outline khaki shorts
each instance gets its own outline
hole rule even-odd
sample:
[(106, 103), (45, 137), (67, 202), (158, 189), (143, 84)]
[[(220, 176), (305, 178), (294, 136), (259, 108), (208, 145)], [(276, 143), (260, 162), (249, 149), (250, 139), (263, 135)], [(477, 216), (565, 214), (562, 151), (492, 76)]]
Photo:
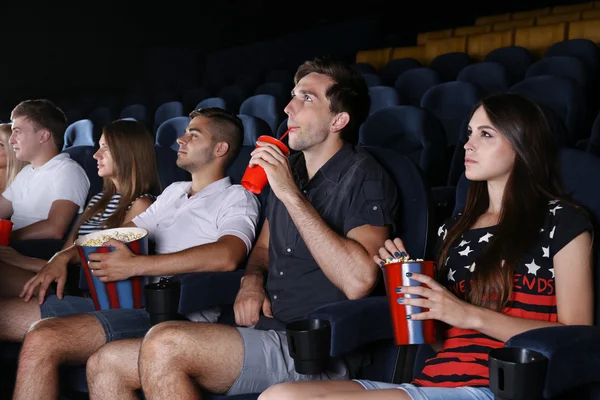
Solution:
[(343, 359), (339, 358), (331, 359), (326, 372), (314, 375), (305, 375), (295, 372), (294, 362), (289, 353), (286, 334), (284, 331), (264, 330), (249, 328), (236, 328), (242, 337), (244, 345), (244, 361), (240, 374), (226, 395), (233, 395), (251, 393), (261, 393), (269, 387), (282, 382), (316, 380), (350, 380), (350, 373)]

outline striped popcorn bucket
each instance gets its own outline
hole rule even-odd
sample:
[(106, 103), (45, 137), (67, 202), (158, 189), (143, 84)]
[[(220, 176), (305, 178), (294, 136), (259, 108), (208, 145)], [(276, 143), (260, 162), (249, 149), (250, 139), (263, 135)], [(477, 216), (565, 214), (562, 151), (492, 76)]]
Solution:
[(101, 243), (92, 243), (92, 245), (87, 245), (91, 241), (100, 239), (101, 237), (111, 236), (118, 234), (141, 236), (135, 240), (124, 243), (135, 254), (144, 255), (148, 255), (148, 230), (140, 228), (115, 228), (100, 231), (79, 237), (75, 242), (80, 255), (83, 272), (96, 310), (103, 310), (121, 308), (140, 308), (144, 307), (144, 295), (143, 286), (147, 283), (145, 277), (134, 277), (121, 281), (103, 283), (97, 277), (92, 274), (90, 268), (93, 268), (93, 262), (89, 263), (89, 255), (93, 253), (105, 253), (114, 251), (116, 247), (108, 246), (102, 246)]

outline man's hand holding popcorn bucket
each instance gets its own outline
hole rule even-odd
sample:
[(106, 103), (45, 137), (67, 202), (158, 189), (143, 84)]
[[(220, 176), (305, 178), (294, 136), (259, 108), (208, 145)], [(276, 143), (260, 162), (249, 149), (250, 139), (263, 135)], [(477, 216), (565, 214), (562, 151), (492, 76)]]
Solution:
[(117, 228), (104, 230), (79, 237), (75, 242), (81, 258), (83, 270), (96, 310), (104, 310), (116, 308), (144, 308), (144, 292), (145, 278), (137, 275), (132, 261), (136, 256), (148, 254), (148, 231), (141, 228)]

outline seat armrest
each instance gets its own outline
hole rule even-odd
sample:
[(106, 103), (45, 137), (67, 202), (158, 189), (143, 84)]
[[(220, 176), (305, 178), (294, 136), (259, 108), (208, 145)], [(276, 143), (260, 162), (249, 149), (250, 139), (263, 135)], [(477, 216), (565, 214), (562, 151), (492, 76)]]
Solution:
[(176, 278), (181, 281), (181, 294), (180, 299), (179, 312), (184, 315), (192, 312), (220, 305), (232, 305), (234, 302), (240, 287), (240, 281), (246, 270), (243, 269), (230, 272), (208, 272), (184, 274)]
[(387, 296), (374, 296), (357, 300), (349, 300), (337, 302), (323, 306), (309, 313), (306, 317), (328, 320), (331, 325), (331, 344), (330, 357), (336, 357), (344, 355), (366, 344), (380, 340), (393, 338), (393, 332)]
[(548, 358), (548, 365), (544, 391), (544, 398), (552, 398), (565, 391), (580, 385), (592, 382), (600, 382), (600, 328), (588, 326), (557, 326), (530, 330), (513, 337), (505, 343), (505, 347), (513, 347), (529, 349), (539, 352)]

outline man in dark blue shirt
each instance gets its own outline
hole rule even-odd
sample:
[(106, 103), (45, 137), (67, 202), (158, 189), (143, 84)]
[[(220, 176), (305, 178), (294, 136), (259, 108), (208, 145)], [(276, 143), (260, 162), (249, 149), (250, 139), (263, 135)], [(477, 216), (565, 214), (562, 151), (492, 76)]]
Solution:
[[(360, 124), (367, 118), (370, 103), (367, 85), (359, 73), (342, 64), (326, 60), (314, 60), (302, 64), (296, 73), (292, 99), (285, 109), (288, 116), (289, 147), (299, 152), (288, 159), (276, 146), (263, 142), (252, 154), (251, 164), (265, 168), (271, 190), (265, 222), (257, 242), (250, 255), (234, 306), (237, 328), (214, 323), (168, 322), (155, 326), (144, 338), (139, 359), (139, 377), (146, 399), (199, 398), (198, 386), (211, 392), (233, 394), (260, 392), (278, 382), (314, 379), (349, 379), (354, 371), (342, 358), (331, 360), (326, 372), (315, 375), (297, 374), (288, 350), (284, 324), (304, 317), (310, 311), (325, 304), (348, 299), (359, 299), (368, 295), (377, 282), (379, 270), (372, 257), (390, 235), (399, 194), (393, 180), (367, 152), (354, 146)], [(129, 385), (128, 392), (116, 397), (130, 397), (137, 376), (133, 373), (115, 391)]]

